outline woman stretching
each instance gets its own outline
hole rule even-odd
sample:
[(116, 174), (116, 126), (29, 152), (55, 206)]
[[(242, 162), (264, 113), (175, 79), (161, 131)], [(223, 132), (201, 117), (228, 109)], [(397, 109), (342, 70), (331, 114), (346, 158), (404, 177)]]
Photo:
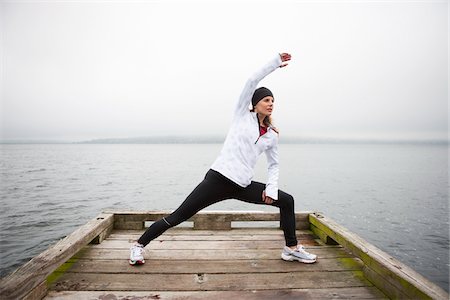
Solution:
[[(305, 263), (315, 263), (316, 255), (308, 253), (296, 238), (296, 231), (294, 205), (294, 200), (292, 196), (278, 189), (278, 176), (279, 172), (277, 147), (278, 143), (278, 133), (271, 123), (271, 118), (274, 102), (274, 97), (270, 90), (264, 87), (256, 88), (259, 82), (266, 76), (278, 68), (285, 67), (291, 58), (291, 54), (283, 53), (275, 57), (247, 81), (236, 105), (231, 126), (220, 154), (214, 162), (203, 180), (174, 212), (152, 224), (131, 248), (129, 264), (141, 264), (145, 262), (143, 255), (145, 246), (168, 229), (179, 224), (193, 216), (199, 211), (213, 204), (226, 199), (236, 199), (250, 203), (271, 205), (280, 208), (280, 217), (286, 245), (281, 252), (281, 259), (289, 261), (299, 261)], [(258, 157), (262, 152), (266, 153), (268, 165), (268, 179), (266, 184), (253, 181), (254, 169)], [(250, 102), (253, 108), (249, 110)]]

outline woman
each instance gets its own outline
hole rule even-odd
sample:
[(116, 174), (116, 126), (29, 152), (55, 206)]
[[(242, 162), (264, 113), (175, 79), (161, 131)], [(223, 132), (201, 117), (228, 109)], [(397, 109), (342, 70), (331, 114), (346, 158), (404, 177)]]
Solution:
[[(271, 205), (280, 208), (280, 216), (286, 244), (282, 251), (281, 258), (288, 261), (299, 261), (305, 263), (315, 263), (316, 255), (306, 252), (303, 246), (297, 243), (294, 206), (294, 200), (292, 196), (278, 189), (278, 133), (271, 123), (271, 118), (274, 102), (274, 97), (270, 90), (264, 87), (256, 88), (259, 81), (279, 67), (285, 67), (291, 58), (291, 54), (283, 53), (277, 55), (267, 64), (248, 80), (241, 94), (234, 112), (233, 121), (220, 154), (213, 164), (203, 180), (173, 213), (152, 224), (132, 247), (129, 261), (132, 265), (144, 263), (143, 248), (151, 241), (156, 238), (168, 229), (188, 219), (202, 209), (213, 204), (226, 199), (236, 199), (251, 203)], [(266, 184), (252, 181), (255, 166), (258, 157), (262, 152), (266, 153), (268, 164), (268, 179)], [(253, 109), (248, 110), (251, 102)]]

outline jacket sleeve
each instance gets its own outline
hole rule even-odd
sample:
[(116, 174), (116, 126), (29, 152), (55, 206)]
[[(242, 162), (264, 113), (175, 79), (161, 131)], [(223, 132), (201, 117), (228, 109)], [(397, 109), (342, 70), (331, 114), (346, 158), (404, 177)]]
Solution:
[(241, 93), (237, 104), (234, 112), (234, 116), (241, 116), (248, 112), (248, 109), (251, 102), (251, 99), (256, 88), (256, 87), (261, 80), (280, 66), (282, 62), (279, 53), (275, 57), (259, 70), (252, 75), (247, 81)]
[(278, 184), (279, 172), (278, 149), (278, 141), (276, 144), (267, 150), (265, 152), (267, 158), (268, 168), (268, 179), (266, 185), (266, 196), (268, 196), (275, 200), (278, 200)]

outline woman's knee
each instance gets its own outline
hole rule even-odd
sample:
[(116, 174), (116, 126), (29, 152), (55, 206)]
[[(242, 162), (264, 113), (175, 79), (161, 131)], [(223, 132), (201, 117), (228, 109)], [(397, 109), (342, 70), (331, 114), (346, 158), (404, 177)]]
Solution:
[(176, 212), (174, 212), (168, 216), (164, 218), (163, 218), (167, 224), (171, 227), (174, 227), (185, 221), (191, 217), (191, 214)]
[(294, 203), (295, 201), (293, 196), (287, 193), (280, 191), (279, 194), (279, 199), (280, 205), (288, 207), (294, 207), (295, 204)]

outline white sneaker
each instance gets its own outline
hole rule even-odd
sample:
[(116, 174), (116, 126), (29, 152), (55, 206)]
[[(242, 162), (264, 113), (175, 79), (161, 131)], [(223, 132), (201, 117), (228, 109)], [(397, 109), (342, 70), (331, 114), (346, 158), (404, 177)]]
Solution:
[(294, 260), (305, 263), (312, 263), (316, 262), (317, 256), (317, 255), (309, 253), (305, 250), (304, 246), (298, 244), (295, 250), (293, 250), (286, 246), (283, 249), (281, 256), (282, 259), (286, 261), (294, 261)]
[(144, 250), (143, 246), (139, 244), (134, 244), (130, 249), (130, 257), (129, 261), (130, 265), (140, 265), (145, 263), (144, 257), (143, 256)]

